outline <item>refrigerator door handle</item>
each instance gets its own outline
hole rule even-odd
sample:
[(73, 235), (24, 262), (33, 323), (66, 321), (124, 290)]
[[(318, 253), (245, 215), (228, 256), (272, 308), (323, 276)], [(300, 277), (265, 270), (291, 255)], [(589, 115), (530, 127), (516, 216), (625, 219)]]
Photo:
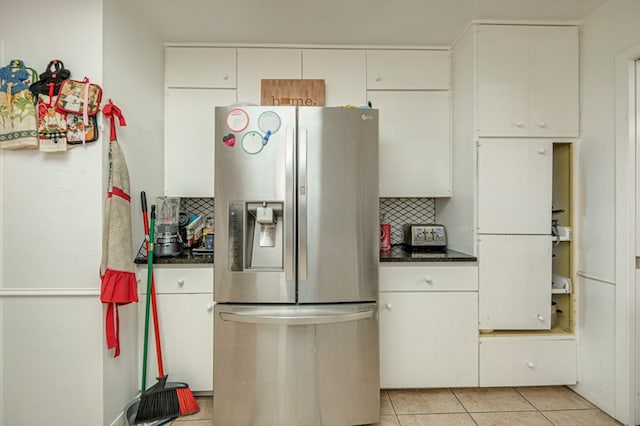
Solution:
[(285, 192), (286, 203), (285, 204), (285, 222), (286, 226), (285, 233), (285, 281), (291, 281), (295, 278), (293, 270), (294, 262), (294, 222), (293, 220), (294, 216), (293, 203), (295, 191), (294, 167), (294, 129), (287, 126), (286, 133), (285, 176), (287, 182)]
[(299, 181), (298, 206), (298, 281), (304, 281), (307, 277), (307, 195), (308, 191), (307, 174), (307, 144), (308, 136), (306, 128), (299, 128), (299, 164), (298, 175)]
[(254, 324), (273, 325), (310, 325), (336, 323), (362, 320), (371, 318), (374, 313), (373, 309), (354, 313), (343, 314), (298, 316), (284, 316), (258, 315), (240, 314), (228, 312), (220, 312), (219, 315), (223, 321)]

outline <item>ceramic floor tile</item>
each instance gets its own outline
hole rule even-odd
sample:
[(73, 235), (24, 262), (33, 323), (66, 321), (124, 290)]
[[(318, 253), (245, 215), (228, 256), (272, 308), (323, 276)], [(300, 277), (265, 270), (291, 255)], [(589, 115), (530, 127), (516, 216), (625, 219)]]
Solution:
[(381, 391), (380, 394), (380, 414), (383, 415), (395, 415), (395, 413), (389, 396), (387, 391)]
[(462, 388), (452, 390), (455, 395), (460, 401), (464, 407), (469, 412), (483, 412), (506, 411), (534, 411), (535, 409), (528, 401), (512, 388)]
[(524, 412), (502, 412), (480, 413), (472, 413), (471, 415), (473, 419), (478, 426), (510, 426), (514, 425), (525, 426), (550, 426), (554, 425), (539, 412), (535, 411), (526, 411)]
[(469, 414), (465, 413), (456, 413), (454, 414), (433, 414), (411, 415), (397, 415), (401, 426), (476, 426)]
[(389, 396), (396, 414), (418, 414), (441, 413), (452, 413), (465, 412), (464, 408), (449, 389), (429, 389), (427, 390), (394, 390), (388, 391)]
[(555, 426), (595, 426), (622, 425), (618, 422), (599, 409), (583, 409), (580, 410), (542, 411), (542, 414), (550, 420)]
[(541, 387), (528, 387), (516, 388), (516, 390), (530, 402), (533, 406), (539, 410), (560, 410), (583, 409), (596, 408), (595, 406), (567, 387), (561, 386), (543, 386)]
[(211, 419), (207, 420), (176, 420), (169, 425), (174, 426), (172, 425), (179, 426), (212, 426), (214, 422)]
[(376, 423), (369, 426), (401, 426), (398, 422), (397, 417), (394, 415), (381, 415), (379, 423)]
[(192, 423), (186, 424), (181, 423), (188, 422), (193, 422), (199, 420), (208, 420), (209, 422), (205, 424), (211, 424), (213, 417), (213, 397), (209, 396), (205, 397), (196, 397), (197, 401), (200, 408), (200, 411), (194, 414), (180, 417), (171, 424), (178, 424), (181, 426), (200, 426), (202, 425)]

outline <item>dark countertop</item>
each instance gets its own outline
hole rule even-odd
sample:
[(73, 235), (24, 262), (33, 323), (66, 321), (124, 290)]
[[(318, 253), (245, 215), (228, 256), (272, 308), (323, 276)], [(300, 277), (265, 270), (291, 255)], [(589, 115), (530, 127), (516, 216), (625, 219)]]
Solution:
[[(195, 254), (189, 249), (183, 249), (182, 254), (174, 257), (154, 257), (154, 264), (213, 264), (213, 260), (214, 256), (213, 253), (201, 254)], [(136, 257), (134, 261), (135, 264), (147, 264), (147, 258), (146, 253), (139, 253)]]
[[(405, 251), (401, 245), (393, 245), (390, 251), (384, 252), (380, 252), (380, 262), (473, 262), (478, 261), (476, 257), (449, 249), (443, 252), (423, 252), (425, 251), (411, 252)], [(181, 255), (173, 257), (154, 257), (154, 264), (213, 264), (213, 253), (201, 254), (195, 254), (189, 249), (184, 249)], [(147, 256), (140, 252), (133, 262), (136, 264), (147, 264)]]
[(464, 253), (448, 249), (444, 251), (406, 251), (401, 244), (391, 246), (391, 250), (384, 252), (380, 252), (380, 262), (476, 262), (478, 258)]

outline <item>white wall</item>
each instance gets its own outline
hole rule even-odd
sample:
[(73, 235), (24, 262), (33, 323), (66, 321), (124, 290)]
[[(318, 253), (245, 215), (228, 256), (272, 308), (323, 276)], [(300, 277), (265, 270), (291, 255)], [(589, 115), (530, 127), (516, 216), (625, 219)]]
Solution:
[[(127, 122), (127, 127), (117, 127), (118, 140), (127, 161), (131, 185), (132, 241), (134, 253), (138, 251), (144, 237), (140, 200), (140, 190), (146, 191), (149, 203), (155, 202), (155, 197), (162, 194), (164, 181), (163, 174), (164, 157), (163, 153), (164, 103), (163, 91), (164, 65), (164, 50), (161, 40), (138, 18), (128, 2), (121, 0), (104, 1), (104, 91), (123, 112)], [(103, 375), (105, 400), (104, 405), (104, 424), (110, 423), (139, 390), (140, 374), (137, 348), (142, 337), (137, 334), (138, 309), (144, 305), (142, 299), (140, 305), (131, 305), (121, 308), (121, 342), (124, 351), (118, 359), (105, 358)], [(109, 123), (105, 120), (105, 140), (108, 140)]]
[[(102, 307), (98, 300), (102, 210), (102, 151), (100, 141), (57, 156), (33, 151), (4, 152), (1, 158), (2, 237), (3, 241), (1, 283), (3, 351), (3, 400), (2, 425), (45, 424), (98, 424), (102, 422), (99, 360), (102, 353)], [(102, 0), (80, 1), (62, 0), (46, 11), (47, 21), (53, 23), (74, 22), (73, 42), (48, 42), (52, 37), (52, 27), (48, 25), (27, 25), (23, 19), (6, 20), (1, 27), (5, 60), (20, 58), (40, 72), (52, 58), (62, 59), (76, 78), (87, 76), (97, 83), (102, 84)], [(24, 10), (43, 10), (43, 1), (31, 1), (3, 3), (3, 16), (24, 16)]]
[(577, 179), (580, 220), (579, 233), (582, 237), (578, 251), (577, 268), (582, 279), (578, 286), (583, 289), (578, 327), (580, 339), (579, 350), (580, 367), (577, 390), (606, 411), (623, 421), (629, 421), (629, 412), (624, 403), (625, 395), (619, 391), (620, 381), (619, 369), (624, 367), (616, 356), (627, 350), (618, 337), (613, 341), (616, 330), (616, 313), (624, 309), (616, 299), (616, 293), (630, 285), (626, 278), (616, 273), (616, 259), (628, 253), (616, 253), (616, 173), (615, 138), (616, 134), (615, 61), (617, 54), (640, 41), (640, 2), (633, 0), (611, 0), (584, 21), (581, 34), (581, 87), (582, 113), (581, 117), (582, 135), (578, 158), (580, 174)]
[[(104, 311), (98, 297), (100, 284), (98, 273), (101, 255), (102, 215), (107, 173), (105, 164), (109, 125), (105, 120), (102, 137), (98, 142), (60, 154), (43, 154), (36, 151), (5, 152), (0, 155), (0, 232), (3, 244), (0, 248), (0, 304), (3, 352), (0, 423), (9, 425), (46, 424), (110, 424), (138, 390), (137, 305), (121, 307), (121, 356), (113, 360), (104, 343)], [(139, 190), (144, 187), (153, 198), (162, 192), (163, 93), (162, 88), (163, 59), (161, 42), (130, 15), (129, 6), (118, 0), (104, 2), (100, 0), (80, 1), (65, 0), (46, 10), (49, 22), (75, 22), (73, 43), (46, 43), (52, 36), (48, 26), (30, 26), (27, 33), (21, 20), (8, 21), (0, 28), (0, 39), (4, 40), (4, 62), (17, 57), (41, 72), (52, 58), (62, 59), (74, 78), (88, 77), (103, 87), (106, 102), (111, 97), (123, 110), (129, 125), (118, 132), (129, 166), (132, 184), (133, 245), (136, 252), (142, 241), (142, 223), (140, 217)], [(25, 10), (42, 10), (42, 2), (34, 0), (2, 6), (6, 16), (18, 16)]]

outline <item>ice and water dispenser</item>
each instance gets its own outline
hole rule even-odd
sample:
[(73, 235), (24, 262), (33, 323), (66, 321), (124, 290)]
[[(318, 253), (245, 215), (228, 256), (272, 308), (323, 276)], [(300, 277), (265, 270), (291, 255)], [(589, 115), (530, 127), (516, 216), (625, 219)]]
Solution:
[(254, 270), (283, 270), (284, 242), (284, 202), (278, 201), (236, 201), (229, 204), (229, 269), (233, 271)]

